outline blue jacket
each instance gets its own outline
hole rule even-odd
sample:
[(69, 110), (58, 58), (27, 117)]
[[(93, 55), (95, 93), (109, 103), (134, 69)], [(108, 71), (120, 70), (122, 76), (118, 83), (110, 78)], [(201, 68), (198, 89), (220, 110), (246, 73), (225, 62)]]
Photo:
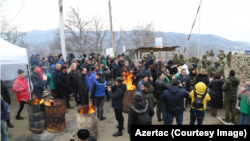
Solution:
[(105, 92), (106, 88), (105, 87), (107, 83), (105, 80), (106, 79), (100, 78), (98, 78), (93, 84), (91, 92), (91, 94), (90, 98), (93, 99), (91, 98), (104, 99), (105, 97)]
[(160, 99), (162, 103), (165, 103), (167, 113), (168, 113), (172, 115), (179, 115), (183, 113), (184, 109), (184, 98), (186, 98), (189, 94), (186, 90), (185, 88), (177, 86), (170, 86), (172, 87), (168, 87), (168, 89), (164, 90), (163, 94), (161, 95)]
[(114, 80), (118, 77), (122, 77), (122, 75), (121, 68), (125, 65), (120, 61), (119, 61), (117, 66), (115, 62), (112, 63), (112, 69), (114, 69)]
[(5, 120), (6, 121), (10, 119), (10, 109), (9, 105), (5, 102), (4, 101), (1, 97), (1, 120)]
[(89, 87), (89, 91), (91, 92), (93, 84), (96, 80), (95, 73), (96, 72), (91, 72), (93, 73), (88, 73), (86, 76), (86, 81)]
[(123, 108), (123, 102), (125, 91), (127, 90), (127, 86), (124, 84), (120, 84), (122, 85), (117, 86), (111, 91), (108, 92), (109, 95), (112, 100), (112, 107), (115, 109), (119, 109)]
[(102, 77), (105, 81), (105, 73), (104, 75), (103, 70), (99, 69), (99, 70), (95, 72), (99, 72), (102, 73)]
[[(139, 91), (143, 96), (144, 98), (144, 94), (141, 89), (141, 85), (144, 81), (141, 79), (137, 85), (137, 91)], [(147, 82), (151, 85), (152, 85), (152, 82), (150, 81)]]

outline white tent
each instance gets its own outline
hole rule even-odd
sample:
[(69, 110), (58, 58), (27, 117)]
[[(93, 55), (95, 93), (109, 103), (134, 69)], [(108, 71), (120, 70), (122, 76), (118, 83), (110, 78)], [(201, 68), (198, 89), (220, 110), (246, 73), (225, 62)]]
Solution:
[(0, 38), (0, 49), (1, 71), (1, 80), (4, 81), (8, 81), (16, 79), (18, 76), (18, 69), (22, 69), (28, 77), (28, 82), (32, 82), (30, 80), (30, 74), (29, 70), (28, 59), (27, 50), (24, 48), (19, 47), (8, 42)]

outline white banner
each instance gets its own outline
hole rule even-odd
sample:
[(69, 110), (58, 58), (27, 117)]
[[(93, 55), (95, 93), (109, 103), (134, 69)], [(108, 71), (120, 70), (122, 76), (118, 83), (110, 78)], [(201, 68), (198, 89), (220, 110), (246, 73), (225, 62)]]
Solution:
[(109, 48), (107, 49), (106, 50), (106, 55), (110, 55), (110, 57), (113, 57), (113, 48)]
[(125, 52), (125, 46), (123, 46), (123, 52)]

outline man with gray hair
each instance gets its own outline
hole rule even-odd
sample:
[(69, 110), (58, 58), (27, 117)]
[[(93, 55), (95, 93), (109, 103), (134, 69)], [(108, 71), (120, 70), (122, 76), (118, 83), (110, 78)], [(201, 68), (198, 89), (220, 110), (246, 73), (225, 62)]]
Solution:
[(61, 94), (60, 93), (60, 86), (57, 81), (58, 74), (60, 73), (61, 69), (61, 64), (57, 63), (55, 68), (52, 69), (52, 80), (54, 84), (55, 88), (54, 94), (54, 98), (62, 98)]

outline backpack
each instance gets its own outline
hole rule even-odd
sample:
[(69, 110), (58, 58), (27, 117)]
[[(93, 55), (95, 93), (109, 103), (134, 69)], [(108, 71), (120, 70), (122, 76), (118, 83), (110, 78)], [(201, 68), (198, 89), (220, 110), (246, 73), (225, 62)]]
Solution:
[(198, 99), (197, 95), (201, 95), (202, 94), (197, 94), (195, 90), (194, 91), (194, 97), (195, 99), (193, 103), (192, 102), (192, 107), (193, 105), (194, 109), (198, 109), (203, 108), (203, 104), (202, 103), (204, 99), (207, 94), (206, 90), (205, 92), (200, 99), (199, 97)]
[[(142, 125), (152, 125), (152, 123), (151, 118), (147, 112), (147, 110), (146, 110), (142, 113), (137, 113), (138, 117), (139, 124)], [(148, 107), (148, 101), (146, 101), (146, 107)], [(132, 106), (133, 108), (133, 105)]]

